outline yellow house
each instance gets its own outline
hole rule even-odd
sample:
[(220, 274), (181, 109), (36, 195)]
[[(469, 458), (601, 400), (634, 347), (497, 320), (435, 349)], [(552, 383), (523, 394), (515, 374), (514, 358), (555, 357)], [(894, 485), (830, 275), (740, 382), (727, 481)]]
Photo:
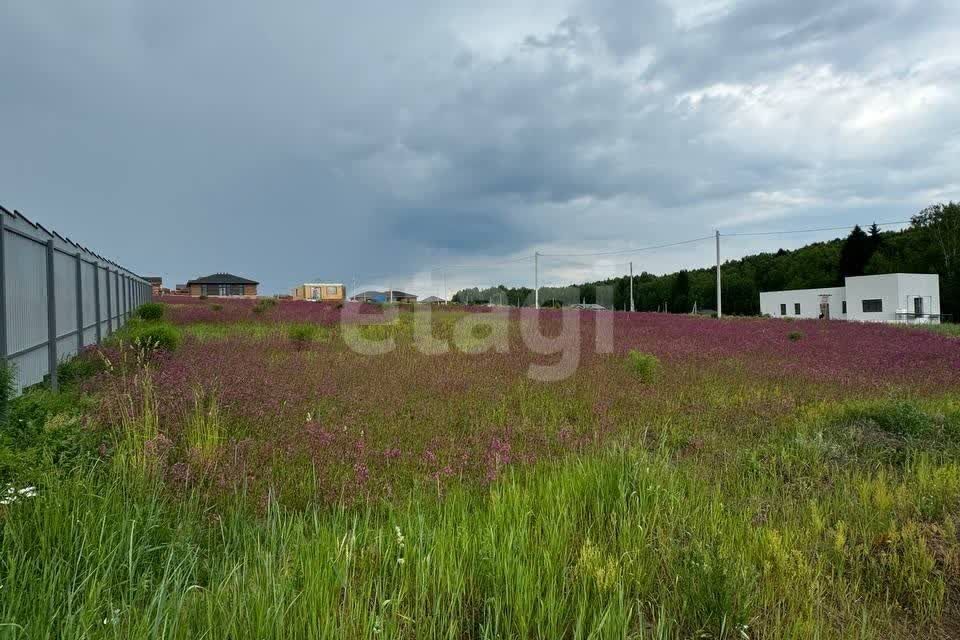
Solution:
[(297, 300), (308, 300), (324, 302), (343, 302), (346, 298), (346, 290), (344, 285), (339, 283), (305, 283), (296, 287), (293, 291), (293, 298)]

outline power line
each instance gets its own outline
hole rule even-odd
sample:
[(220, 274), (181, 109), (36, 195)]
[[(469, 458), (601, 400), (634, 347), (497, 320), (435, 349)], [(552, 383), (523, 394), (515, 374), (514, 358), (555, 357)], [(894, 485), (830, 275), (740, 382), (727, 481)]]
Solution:
[[(842, 226), (792, 230), (757, 232), (723, 233), (720, 235), (723, 237), (760, 236), (818, 232), (844, 230), (851, 229), (850, 225)], [(910, 220), (894, 221), (875, 223), (877, 227), (911, 223), (911, 219)]]
[[(483, 263), (434, 267), (423, 270), (432, 274), (456, 271), (492, 269), (502, 266), (517, 264), (536, 260), (537, 256), (551, 258), (582, 258), (626, 255), (686, 245), (716, 239), (716, 233), (710, 235), (673, 242), (634, 248), (596, 252), (572, 253), (540, 253), (511, 259), (494, 261)], [(769, 231), (720, 233), (720, 237), (744, 237), (769, 236), (848, 230), (852, 228), (850, 224), (839, 226)], [(410, 273), (407, 278), (393, 274), (355, 278), (355, 282), (372, 282), (387, 279), (404, 281), (414, 278), (418, 271)], [(913, 220), (901, 220), (872, 223), (879, 227), (906, 224), (910, 224)], [(606, 266), (608, 268), (622, 266), (619, 264)]]
[(441, 267), (436, 267), (429, 270), (432, 272), (441, 271), (442, 272), (446, 271), (484, 269), (499, 266), (519, 263), (535, 259), (533, 255), (529, 255), (514, 259), (491, 262), (482, 264), (466, 265), (457, 265)]
[(540, 253), (540, 257), (587, 257), (628, 254), (666, 248), (698, 242), (706, 240), (713, 239), (713, 235), (701, 237), (675, 242), (638, 248), (620, 250), (603, 252), (566, 254), (550, 254)]

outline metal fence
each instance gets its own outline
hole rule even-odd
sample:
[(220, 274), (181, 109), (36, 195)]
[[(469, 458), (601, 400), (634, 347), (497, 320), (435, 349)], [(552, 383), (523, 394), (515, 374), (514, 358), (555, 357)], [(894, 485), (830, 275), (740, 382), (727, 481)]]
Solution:
[(77, 244), (28, 220), (18, 212), (11, 212), (0, 206), (0, 358), (12, 363), (15, 370), (15, 394), (49, 376), (51, 385), (57, 387), (57, 364), (75, 354), (85, 346), (97, 343), (122, 326), (140, 304), (151, 300), (151, 288), (148, 282), (129, 271)]

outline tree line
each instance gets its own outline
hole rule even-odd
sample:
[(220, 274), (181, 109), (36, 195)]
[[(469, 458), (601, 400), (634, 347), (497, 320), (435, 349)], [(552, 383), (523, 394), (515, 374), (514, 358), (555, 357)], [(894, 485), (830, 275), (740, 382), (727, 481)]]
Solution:
[[(899, 272), (940, 274), (941, 312), (960, 320), (960, 202), (931, 205), (913, 216), (909, 227), (899, 231), (883, 231), (875, 224), (865, 230), (856, 225), (845, 238), (813, 243), (797, 249), (755, 254), (722, 263), (723, 310), (725, 314), (759, 315), (759, 292), (766, 291), (842, 286), (844, 277)], [(705, 311), (716, 309), (715, 268), (711, 266), (660, 275), (643, 272), (633, 278), (635, 308), (639, 311), (662, 311), (689, 313), (695, 308)], [(629, 308), (630, 277), (621, 277), (572, 285), (573, 289), (541, 287), (540, 306), (566, 306), (575, 302), (598, 303), (621, 310)], [(500, 287), (462, 289), (454, 295), (453, 302), (472, 304), (506, 304), (512, 306), (532, 306), (533, 289), (525, 287)], [(598, 287), (612, 287), (612, 301), (602, 288), (598, 302)]]

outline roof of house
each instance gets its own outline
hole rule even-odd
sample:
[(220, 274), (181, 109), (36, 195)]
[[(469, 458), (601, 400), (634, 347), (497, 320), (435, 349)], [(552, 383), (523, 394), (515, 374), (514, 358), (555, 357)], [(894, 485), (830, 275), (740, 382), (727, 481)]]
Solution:
[(152, 284), (161, 284), (162, 282), (162, 277), (156, 276), (144, 276), (143, 279)]
[(577, 303), (569, 306), (570, 309), (589, 310), (607, 310), (606, 307), (599, 304), (591, 303)]
[(428, 296), (428, 297), (421, 299), (420, 298), (420, 302), (425, 303), (446, 302), (446, 300), (442, 298), (435, 296)]
[[(355, 294), (351, 299), (374, 298), (391, 298), (391, 290), (381, 291), (375, 291), (371, 290), (369, 291), (365, 291)], [(392, 298), (416, 298), (416, 295), (397, 290), (392, 290)]]
[(216, 284), (239, 285), (258, 285), (258, 282), (251, 280), (227, 273), (217, 273), (191, 280), (187, 283), (188, 285), (199, 284)]

